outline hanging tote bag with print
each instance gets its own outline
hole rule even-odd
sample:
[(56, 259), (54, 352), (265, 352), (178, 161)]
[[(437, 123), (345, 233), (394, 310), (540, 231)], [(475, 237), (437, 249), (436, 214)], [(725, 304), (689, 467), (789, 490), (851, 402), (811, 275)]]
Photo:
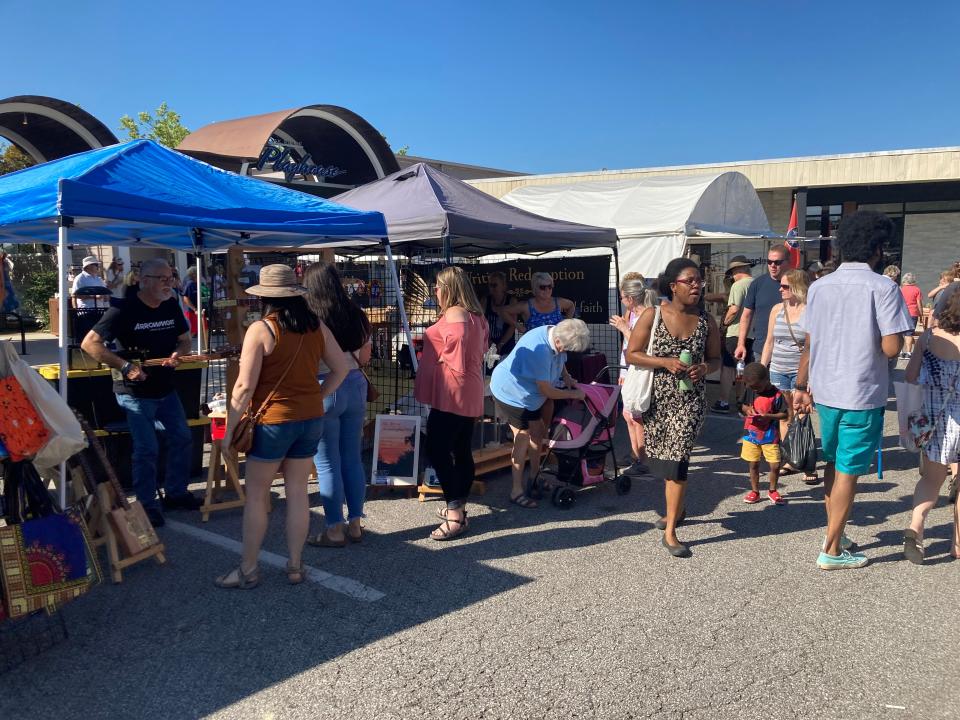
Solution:
[[(625, 410), (637, 417), (649, 408), (652, 396), (654, 368), (641, 368), (630, 364), (623, 386), (622, 395)], [(651, 356), (653, 349), (655, 332), (660, 322), (660, 307), (658, 306), (655, 311), (654, 321), (651, 327), (649, 343), (647, 349), (647, 354)]]

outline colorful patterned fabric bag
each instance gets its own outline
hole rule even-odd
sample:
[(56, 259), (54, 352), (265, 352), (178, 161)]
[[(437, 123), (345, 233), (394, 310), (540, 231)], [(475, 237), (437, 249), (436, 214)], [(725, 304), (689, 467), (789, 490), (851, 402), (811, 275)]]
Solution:
[(44, 446), (49, 438), (49, 431), (42, 419), (17, 378), (11, 374), (0, 379), (0, 438), (11, 458), (16, 461), (32, 457)]
[[(0, 584), (5, 616), (15, 618), (43, 609), (49, 612), (84, 593), (101, 578), (100, 569), (89, 543), (89, 535), (81, 513), (74, 509), (58, 512), (31, 462), (13, 463), (6, 461), (4, 476), (8, 526), (0, 526)], [(6, 485), (13, 483), (15, 487), (11, 493)]]

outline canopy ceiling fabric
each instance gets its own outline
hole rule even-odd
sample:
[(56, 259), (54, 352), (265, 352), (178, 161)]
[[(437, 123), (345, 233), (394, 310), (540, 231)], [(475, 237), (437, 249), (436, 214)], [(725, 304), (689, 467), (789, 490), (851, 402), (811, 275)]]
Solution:
[(614, 227), (619, 235), (621, 267), (626, 270), (638, 270), (646, 275), (654, 275), (664, 269), (669, 260), (684, 254), (688, 237), (703, 242), (729, 242), (780, 236), (772, 232), (760, 199), (749, 180), (742, 173), (726, 172), (717, 174), (654, 176), (635, 180), (601, 181), (567, 184), (525, 186), (514, 190), (502, 198), (504, 202), (531, 212), (562, 220)]
[(608, 227), (599, 227), (543, 217), (508, 205), (479, 190), (424, 163), (418, 163), (376, 181), (333, 197), (334, 202), (362, 210), (380, 210), (386, 217), (390, 244), (412, 243), (432, 248), (441, 247), (448, 237), (453, 253), (467, 256), (494, 253), (524, 253), (563, 249), (616, 246), (617, 233)]
[(383, 216), (377, 212), (359, 212), (322, 199), (254, 179), (226, 172), (148, 140), (139, 140), (81, 153), (0, 177), (0, 242), (53, 242), (60, 216), (72, 218), (70, 240), (79, 244), (149, 245), (181, 250), (196, 249), (192, 229), (201, 229), (203, 250), (218, 250), (237, 244), (262, 247), (378, 241), (387, 235)]

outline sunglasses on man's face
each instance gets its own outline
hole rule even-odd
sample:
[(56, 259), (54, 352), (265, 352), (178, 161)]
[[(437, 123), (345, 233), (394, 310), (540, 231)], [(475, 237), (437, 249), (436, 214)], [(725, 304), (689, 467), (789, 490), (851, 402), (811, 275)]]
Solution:
[(552, 284), (550, 285), (540, 285), (538, 286), (540, 290), (552, 290), (554, 286)]
[(775, 260), (771, 259), (768, 259), (767, 262), (768, 265), (774, 265), (779, 267), (780, 266), (786, 262), (786, 260), (784, 259)]

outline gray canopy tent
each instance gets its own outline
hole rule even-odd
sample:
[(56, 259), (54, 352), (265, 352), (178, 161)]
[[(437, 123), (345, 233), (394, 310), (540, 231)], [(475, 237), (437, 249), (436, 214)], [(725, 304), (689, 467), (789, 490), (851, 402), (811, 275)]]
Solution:
[[(617, 235), (615, 230), (548, 218), (511, 206), (425, 163), (417, 163), (400, 171), (334, 197), (333, 202), (355, 209), (381, 212), (386, 219), (389, 243), (384, 246), (392, 273), (396, 274), (392, 248), (403, 248), (409, 256), (423, 249), (442, 249), (445, 260), (450, 263), (454, 257), (475, 257), (497, 253), (537, 254), (551, 251), (600, 247), (612, 249), (617, 263)], [(415, 370), (417, 364), (408, 319), (402, 303), (397, 304)]]

